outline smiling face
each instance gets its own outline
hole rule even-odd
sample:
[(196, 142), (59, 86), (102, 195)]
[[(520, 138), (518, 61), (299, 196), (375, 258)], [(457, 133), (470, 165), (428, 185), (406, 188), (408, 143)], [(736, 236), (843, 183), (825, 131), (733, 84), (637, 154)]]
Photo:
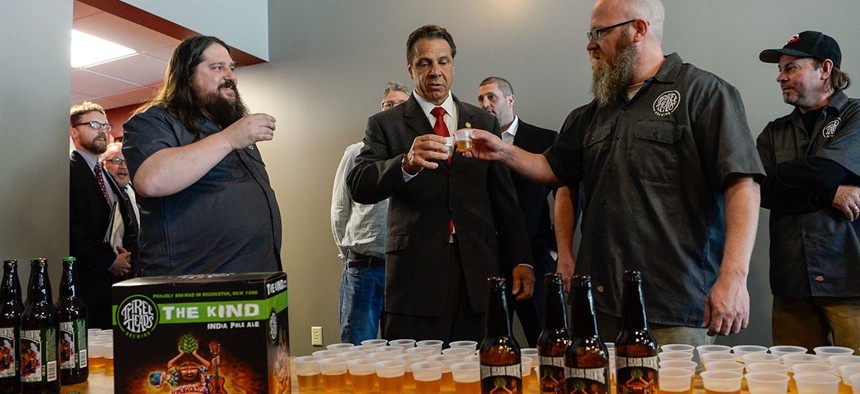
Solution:
[(447, 99), (454, 76), (454, 59), (451, 52), (451, 48), (447, 41), (440, 39), (432, 39), (422, 38), (416, 42), (413, 48), (413, 57), (411, 62), (408, 66), (408, 72), (413, 80), (416, 91), (423, 98), (435, 104), (439, 105)]
[(91, 111), (81, 115), (77, 126), (70, 126), (70, 135), (77, 149), (83, 150), (95, 156), (99, 155), (106, 150), (108, 135), (103, 126), (97, 130), (93, 129), (88, 123), (94, 121), (103, 124), (108, 124), (107, 119), (105, 115), (97, 111)]
[(779, 62), (779, 73), (777, 79), (781, 89), (784, 101), (788, 104), (798, 107), (803, 112), (816, 109), (826, 104), (831, 91), (827, 73), (823, 63), (817, 69), (815, 60), (811, 58), (799, 58), (787, 55), (781, 55)]

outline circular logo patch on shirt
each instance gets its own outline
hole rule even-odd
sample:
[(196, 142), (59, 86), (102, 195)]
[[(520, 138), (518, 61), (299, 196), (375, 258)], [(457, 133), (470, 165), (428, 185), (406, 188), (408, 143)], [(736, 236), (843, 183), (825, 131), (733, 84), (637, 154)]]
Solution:
[(830, 122), (823, 128), (822, 132), (822, 136), (826, 139), (833, 137), (841, 121), (841, 117), (836, 119)]
[(654, 113), (659, 116), (668, 116), (674, 112), (680, 104), (681, 96), (679, 92), (675, 90), (671, 91), (667, 91), (661, 94), (654, 102), (652, 106)]

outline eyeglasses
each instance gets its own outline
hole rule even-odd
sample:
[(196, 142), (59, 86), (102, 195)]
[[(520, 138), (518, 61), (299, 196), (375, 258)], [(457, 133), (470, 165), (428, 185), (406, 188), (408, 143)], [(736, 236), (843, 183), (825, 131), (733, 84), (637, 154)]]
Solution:
[(638, 19), (632, 19), (627, 21), (601, 28), (596, 28), (586, 32), (587, 37), (589, 42), (598, 40), (607, 32), (612, 29), (631, 23), (636, 21)]
[(397, 106), (405, 102), (405, 100), (401, 101), (384, 101), (382, 104), (382, 108), (383, 110), (387, 110)]
[(109, 162), (115, 165), (120, 165), (126, 162), (123, 158), (114, 158), (110, 159), (103, 159), (103, 162)]
[(95, 121), (89, 121), (91, 122), (86, 122), (74, 124), (71, 126), (75, 127), (83, 125), (88, 125), (91, 129), (96, 130), (100, 130), (98, 129), (104, 128), (106, 132), (110, 132), (112, 130), (112, 126), (108, 123), (102, 123)]

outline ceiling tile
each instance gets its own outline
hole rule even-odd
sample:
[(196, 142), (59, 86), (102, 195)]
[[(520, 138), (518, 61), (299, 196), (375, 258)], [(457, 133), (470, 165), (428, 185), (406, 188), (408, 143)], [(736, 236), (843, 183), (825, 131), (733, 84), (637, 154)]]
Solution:
[(78, 93), (90, 95), (93, 97), (100, 97), (119, 92), (135, 89), (141, 85), (119, 80), (114, 78), (89, 71), (85, 69), (74, 69), (71, 71), (72, 77), (72, 91)]
[(160, 82), (163, 78), (167, 63), (149, 56), (137, 54), (117, 60), (85, 68), (86, 70), (140, 85), (150, 85)]
[(91, 16), (103, 12), (102, 10), (80, 2), (75, 0), (73, 10), (73, 19), (75, 20), (86, 17)]
[(75, 20), (74, 23), (74, 28), (80, 31), (103, 38), (135, 50), (139, 52), (144, 52), (169, 46), (178, 46), (179, 40), (149, 29), (116, 16), (103, 12), (97, 14)]

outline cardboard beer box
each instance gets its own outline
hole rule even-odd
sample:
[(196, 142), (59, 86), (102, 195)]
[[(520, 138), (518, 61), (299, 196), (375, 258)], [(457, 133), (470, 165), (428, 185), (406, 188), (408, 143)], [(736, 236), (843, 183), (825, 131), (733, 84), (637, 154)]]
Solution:
[(114, 388), (116, 393), (288, 393), (290, 389), (287, 276), (284, 272), (241, 274), (216, 274), (137, 278), (113, 284)]

